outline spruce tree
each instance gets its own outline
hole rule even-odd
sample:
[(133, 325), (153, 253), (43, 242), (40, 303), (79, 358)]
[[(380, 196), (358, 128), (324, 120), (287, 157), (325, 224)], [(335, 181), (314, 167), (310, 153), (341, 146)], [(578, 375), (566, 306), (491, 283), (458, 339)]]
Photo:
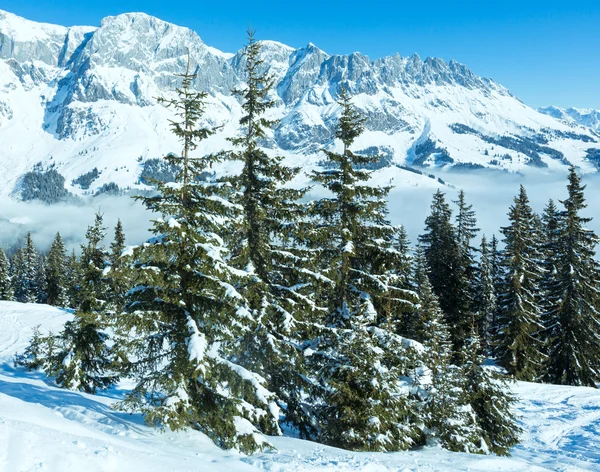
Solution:
[(599, 240), (595, 233), (586, 227), (592, 218), (581, 216), (580, 212), (586, 208), (584, 193), (585, 188), (575, 168), (570, 167), (568, 179), (568, 198), (561, 202), (565, 209), (560, 212), (560, 218), (556, 230), (556, 244), (560, 251), (553, 267), (554, 273), (551, 277), (552, 283), (548, 284), (548, 310), (545, 316), (548, 356), (545, 363), (543, 377), (546, 381), (558, 384), (571, 385), (595, 386), (600, 380), (600, 314), (598, 310), (600, 277), (599, 265), (595, 257), (595, 248)]
[(45, 254), (39, 254), (38, 261), (36, 266), (35, 281), (35, 293), (36, 303), (40, 303), (43, 304), (47, 303), (47, 280), (46, 276), (47, 266), (47, 259)]
[(392, 254), (387, 254), (384, 250), (380, 253), (386, 257), (386, 261), (379, 261), (382, 267), (387, 267), (385, 284), (395, 289), (389, 292), (387, 297), (383, 296), (375, 300), (375, 307), (378, 313), (380, 324), (386, 324), (389, 330), (406, 336), (413, 316), (417, 308), (419, 297), (413, 284), (413, 258), (410, 252), (410, 242), (404, 226), (397, 226), (396, 234), (393, 238)]
[(81, 263), (75, 252), (74, 248), (66, 260), (65, 271), (65, 276), (67, 291), (68, 306), (71, 308), (76, 308), (81, 303), (81, 283), (83, 276)]
[(4, 251), (0, 247), (0, 300), (10, 301), (14, 300), (14, 293), (12, 285), (10, 270), (10, 263)]
[(268, 153), (260, 147), (276, 123), (266, 117), (275, 104), (272, 94), (274, 89), (274, 78), (264, 71), (265, 65), (260, 56), (261, 44), (255, 40), (254, 31), (248, 30), (248, 43), (243, 50), (245, 86), (233, 91), (240, 98), (243, 115), (240, 120), (240, 135), (229, 140), (235, 148), (228, 157), (244, 164), (241, 173), (229, 180), (237, 191), (235, 201), (242, 209), (240, 224), (233, 224), (229, 244), (232, 248), (231, 262), (233, 266), (250, 274), (239, 289), (248, 301), (254, 327), (243, 334), (238, 359), (242, 365), (266, 378), (270, 389), (280, 398), (286, 422), (295, 426), (303, 437), (309, 437), (314, 422), (302, 400), (303, 391), (310, 388), (303, 367), (301, 348), (310, 329), (305, 322), (315, 306), (309, 291), (299, 289), (308, 287), (310, 280), (309, 272), (300, 272), (309, 264), (298, 247), (301, 241), (303, 206), (299, 201), (306, 193), (306, 189), (295, 189), (290, 186), (292, 179), (299, 173), (300, 167), (286, 167), (282, 157)]
[(89, 226), (86, 232), (86, 237), (87, 243), (81, 246), (82, 251), (80, 259), (82, 275), (80, 286), (80, 298), (79, 311), (84, 312), (100, 312), (105, 301), (106, 293), (106, 284), (104, 278), (104, 271), (108, 263), (108, 254), (103, 244), (103, 241), (106, 235), (106, 229), (103, 222), (103, 215), (96, 212), (94, 224)]
[(518, 425), (513, 409), (516, 402), (515, 396), (511, 393), (505, 378), (495, 369), (485, 367), (478, 334), (474, 328), (465, 344), (464, 363), (461, 369), (461, 374), (465, 387), (466, 400), (473, 410), (482, 439), (485, 444), (482, 449), (498, 455), (509, 455), (510, 448), (518, 443), (521, 429)]
[(45, 270), (46, 284), (47, 303), (55, 306), (66, 307), (68, 302), (67, 291), (67, 272), (65, 269), (67, 262), (66, 251), (60, 233), (57, 233), (49, 251)]
[(127, 267), (123, 262), (122, 255), (125, 249), (125, 236), (120, 218), (115, 226), (113, 242), (110, 245), (110, 252), (108, 258), (109, 267), (106, 282), (108, 287), (107, 300), (109, 304), (108, 310), (114, 312), (118, 312), (122, 311), (125, 302), (124, 298), (127, 291), (130, 288), (131, 282), (128, 277)]
[(342, 142), (342, 152), (324, 151), (329, 162), (325, 170), (313, 172), (312, 178), (331, 192), (334, 196), (316, 201), (313, 207), (317, 221), (311, 231), (312, 247), (320, 248), (319, 257), (323, 277), (331, 283), (321, 294), (329, 312), (319, 343), (311, 357), (323, 390), (317, 413), (320, 423), (319, 441), (339, 447), (356, 450), (387, 451), (405, 449), (411, 446), (418, 429), (414, 424), (414, 412), (410, 398), (402, 390), (401, 375), (406, 375), (409, 359), (408, 350), (394, 333), (395, 328), (374, 307), (384, 305), (388, 298), (395, 299), (394, 303), (407, 302), (406, 292), (395, 284), (400, 281), (393, 277), (395, 262), (400, 254), (393, 246), (398, 230), (388, 223), (385, 197), (391, 188), (366, 185), (371, 172), (364, 170), (365, 165), (376, 161), (379, 157), (354, 154), (349, 148), (363, 130), (364, 119), (352, 104), (347, 91), (342, 88), (339, 101), (342, 110), (335, 136)]
[(469, 207), (465, 207), (461, 216), (461, 230), (460, 234), (452, 223), (452, 212), (446, 201), (443, 193), (439, 189), (434, 195), (430, 213), (425, 222), (425, 232), (419, 239), (424, 251), (427, 261), (429, 278), (435, 294), (439, 297), (440, 305), (446, 317), (445, 322), (451, 329), (450, 333), (455, 354), (458, 355), (472, 323), (472, 292), (470, 276), (471, 266), (469, 245), (471, 232), (473, 231)]
[(117, 316), (116, 329), (119, 334), (116, 353), (123, 372), (135, 380), (135, 386), (122, 403), (120, 408), (143, 412), (147, 424), (175, 429), (192, 427), (206, 434), (221, 448), (235, 448), (247, 453), (269, 446), (262, 434), (279, 434), (277, 405), (263, 378), (239, 364), (234, 349), (237, 341), (251, 331), (254, 321), (246, 299), (236, 288), (247, 282), (248, 274), (229, 265), (230, 254), (222, 237), (241, 215), (240, 207), (232, 202), (234, 190), (226, 180), (201, 180), (200, 175), (219, 161), (218, 154), (197, 158), (192, 154), (200, 142), (214, 133), (213, 129), (201, 126), (207, 94), (191, 89), (195, 75), (191, 73), (188, 59), (188, 68), (174, 98), (159, 100), (174, 110), (176, 117), (171, 122), (171, 129), (183, 144), (183, 155), (169, 154), (164, 160), (180, 170), (174, 183), (156, 182), (159, 194), (141, 198), (146, 207), (160, 216), (154, 220), (152, 231), (155, 236), (146, 243), (133, 249), (132, 256), (127, 259), (131, 265), (130, 277), (135, 286), (128, 292), (124, 313)]
[(105, 299), (105, 291), (102, 279), (107, 256), (102, 244), (105, 234), (102, 214), (96, 213), (94, 224), (88, 227), (86, 234), (87, 244), (82, 245), (81, 267), (82, 275), (80, 286), (80, 301), (73, 318), (65, 324), (64, 329), (54, 338), (55, 352), (47, 361), (47, 373), (56, 377), (57, 384), (64, 388), (92, 393), (110, 387), (119, 379), (113, 372), (111, 351), (108, 347), (109, 336), (106, 332), (107, 328), (104, 309)]
[(481, 241), (479, 268), (477, 272), (477, 278), (475, 286), (475, 303), (474, 307), (475, 317), (474, 321), (477, 328), (478, 334), (483, 341), (483, 349), (487, 352), (490, 346), (492, 328), (495, 315), (497, 311), (497, 300), (496, 291), (493, 278), (493, 265), (491, 252), (484, 234)]
[(488, 345), (492, 344), (496, 338), (496, 334), (498, 330), (498, 325), (497, 321), (499, 317), (500, 306), (498, 302), (498, 297), (501, 291), (503, 278), (502, 255), (502, 250), (499, 249), (498, 244), (498, 240), (494, 234), (489, 244), (490, 274), (496, 296), (496, 309), (493, 314), (491, 322), (487, 341)]
[(121, 255), (125, 248), (125, 235), (123, 229), (122, 223), (120, 219), (118, 219), (114, 232), (114, 237), (113, 241), (110, 245), (110, 251), (109, 262), (112, 267), (114, 265)]
[(37, 294), (37, 277), (39, 262), (39, 257), (31, 236), (29, 231), (26, 238), (25, 246), (18, 251), (13, 258), (13, 281), (16, 301), (25, 303), (35, 303)]
[(421, 387), (423, 418), (426, 438), (429, 443), (436, 443), (451, 451), (478, 453), (486, 452), (482, 439), (483, 434), (465, 394), (465, 382), (460, 368), (452, 364), (453, 352), (450, 334), (437, 299), (427, 278), (424, 278), (422, 288), (423, 307), (427, 309), (427, 315), (424, 319), (424, 335), (426, 378)]
[(502, 262), (504, 274), (501, 291), (498, 298), (500, 309), (497, 325), (495, 353), (500, 364), (512, 375), (521, 380), (531, 381), (537, 378), (543, 360), (542, 345), (538, 335), (543, 327), (540, 320), (541, 310), (539, 303), (541, 289), (540, 285), (542, 270), (539, 264), (540, 256), (540, 239), (541, 235), (537, 233), (535, 219), (524, 187), (521, 185), (519, 193), (509, 211), (509, 226), (502, 228), (505, 245)]
[(16, 301), (22, 301), (21, 297), (24, 290), (23, 287), (24, 273), (23, 250), (22, 248), (18, 248), (11, 257), (10, 262), (10, 276), (12, 287), (13, 294)]

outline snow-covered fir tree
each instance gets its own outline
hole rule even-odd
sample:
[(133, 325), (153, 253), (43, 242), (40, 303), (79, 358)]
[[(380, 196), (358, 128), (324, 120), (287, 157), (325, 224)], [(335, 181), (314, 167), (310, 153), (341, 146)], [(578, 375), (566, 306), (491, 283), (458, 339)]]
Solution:
[(324, 151), (329, 162), (325, 170), (313, 172), (312, 177), (332, 193), (332, 197), (318, 200), (313, 205), (317, 221), (311, 232), (313, 247), (320, 247), (319, 259), (323, 276), (331, 282), (321, 294), (329, 312), (325, 320), (325, 327), (310, 357), (323, 392), (317, 408), (320, 429), (318, 439), (333, 446), (356, 450), (387, 451), (405, 449), (411, 446), (418, 433), (414, 420), (415, 411), (402, 376), (407, 373), (410, 353), (384, 317), (380, 316), (374, 307), (391, 297), (397, 303), (406, 301), (406, 292), (393, 284), (400, 281), (393, 277), (395, 261), (400, 254), (393, 245), (398, 230), (388, 223), (385, 198), (391, 188), (366, 185), (371, 175), (363, 167), (379, 157), (354, 154), (349, 148), (363, 130), (364, 119), (352, 104), (348, 92), (342, 88), (339, 103), (342, 109), (335, 137), (342, 143), (342, 152)]
[(66, 307), (68, 302), (67, 291), (67, 275), (65, 269), (67, 261), (66, 251), (60, 233), (57, 233), (48, 253), (45, 270), (46, 286), (46, 303), (56, 306)]
[(114, 230), (114, 238), (110, 245), (110, 250), (108, 256), (108, 261), (109, 267), (104, 271), (107, 273), (106, 282), (108, 288), (107, 293), (107, 310), (111, 312), (122, 312), (125, 302), (125, 295), (130, 287), (129, 272), (122, 256), (125, 249), (125, 236), (121, 220), (119, 218)]
[(422, 285), (422, 295), (424, 315), (424, 335), (426, 377), (421, 386), (423, 421), (427, 441), (431, 444), (438, 444), (447, 449), (460, 452), (482, 453), (487, 452), (482, 439), (483, 432), (477, 422), (475, 414), (468, 401), (465, 389), (465, 381), (461, 369), (452, 363), (453, 351), (449, 330), (436, 296), (428, 279), (424, 277)]
[(12, 278), (15, 297), (17, 301), (25, 303), (35, 303), (37, 294), (37, 277), (39, 261), (39, 256), (32, 239), (30, 231), (26, 238), (25, 246), (19, 249), (13, 257), (12, 264)]
[(108, 336), (106, 332), (106, 321), (104, 317), (105, 292), (102, 277), (107, 255), (102, 242), (105, 236), (102, 214), (96, 213), (94, 224), (88, 227), (86, 234), (87, 244), (83, 245), (81, 259), (82, 273), (80, 301), (72, 320), (67, 322), (62, 330), (53, 340), (55, 346), (54, 353), (47, 361), (47, 372), (56, 378), (57, 384), (64, 388), (92, 393), (110, 386), (118, 380), (112, 369), (112, 357), (108, 344)]
[(515, 396), (511, 393), (505, 378), (494, 368), (489, 368), (484, 365), (485, 359), (481, 352), (481, 344), (477, 332), (474, 327), (465, 343), (463, 356), (464, 362), (461, 368), (461, 374), (464, 385), (466, 400), (474, 412), (476, 420), (483, 442), (481, 446), (483, 450), (499, 455), (509, 455), (510, 448), (518, 443), (521, 430), (519, 426), (513, 409), (516, 402)]
[(227, 181), (201, 180), (200, 175), (220, 160), (218, 155), (192, 156), (199, 143), (214, 133), (213, 129), (201, 126), (207, 94), (190, 89), (195, 76), (188, 67), (174, 98), (160, 100), (175, 113), (170, 127), (183, 144), (182, 155), (169, 154), (164, 160), (181, 171), (174, 183), (156, 182), (158, 195), (141, 198), (146, 207), (158, 215), (151, 229), (155, 236), (144, 244), (133, 249), (130, 257), (132, 288), (127, 295), (125, 313), (117, 316), (118, 352), (122, 372), (134, 379), (135, 385), (121, 405), (123, 409), (143, 412), (147, 424), (176, 430), (191, 427), (203, 432), (222, 448), (234, 448), (249, 453), (270, 446), (262, 434), (281, 434), (277, 423), (279, 412), (274, 396), (266, 387), (266, 379), (240, 365), (232, 351), (237, 341), (253, 329), (255, 323), (246, 298), (236, 288), (247, 282), (248, 274), (229, 265), (230, 255), (222, 236), (240, 217), (242, 208), (232, 201), (234, 190)]
[[(393, 241), (393, 250), (391, 254), (386, 254), (386, 261), (379, 261), (380, 267), (387, 267), (386, 285), (395, 288), (387, 296), (379, 297), (374, 300), (380, 323), (386, 323), (390, 331), (394, 331), (404, 336), (408, 335), (407, 328), (416, 309), (419, 299), (418, 295), (413, 284), (413, 258), (411, 254), (410, 242), (404, 226), (398, 226)], [(387, 253), (383, 250), (381, 256)]]
[(75, 308), (79, 305), (81, 298), (81, 290), (82, 270), (81, 263), (75, 252), (74, 248), (67, 258), (65, 266), (65, 276), (67, 291), (68, 306), (71, 308)]
[(503, 277), (502, 256), (502, 251), (499, 247), (499, 243), (496, 235), (493, 235), (489, 243), (489, 251), (490, 273), (496, 297), (496, 309), (493, 314), (489, 329), (487, 341), (488, 346), (491, 346), (496, 338), (497, 328), (497, 321), (499, 317), (500, 307), (498, 300), (498, 296), (502, 288)]
[(430, 213), (425, 222), (425, 232), (419, 239), (424, 251), (427, 261), (429, 278), (446, 318), (446, 322), (449, 327), (454, 351), (457, 356), (471, 325), (473, 315), (472, 310), (472, 289), (469, 274), (471, 270), (470, 252), (469, 247), (471, 233), (474, 231), (470, 207), (464, 205), (461, 221), (461, 235), (452, 223), (452, 212), (445, 198), (444, 193), (438, 190), (434, 195)]
[(47, 262), (47, 258), (45, 254), (38, 254), (38, 261), (36, 266), (35, 283), (35, 287), (36, 295), (35, 297), (36, 303), (47, 303), (47, 280), (46, 276)]
[(497, 311), (497, 302), (496, 289), (494, 283), (491, 251), (484, 234), (481, 241), (479, 266), (475, 283), (475, 292), (474, 307), (475, 323), (479, 335), (482, 340), (483, 348), (486, 353), (489, 349), (491, 340), (491, 333), (495, 315)]
[(537, 378), (544, 356), (542, 352), (543, 347), (539, 335), (543, 327), (541, 323), (540, 286), (542, 271), (540, 264), (540, 235), (537, 231), (537, 224), (525, 189), (522, 185), (510, 208), (508, 215), (510, 224), (502, 229), (505, 244), (502, 263), (504, 272), (501, 290), (498, 295), (499, 311), (495, 344), (495, 354), (500, 364), (512, 375), (521, 380), (531, 381)]
[(303, 357), (300, 349), (307, 331), (306, 319), (314, 308), (314, 302), (305, 289), (310, 281), (307, 273), (300, 270), (310, 265), (298, 246), (303, 226), (300, 221), (304, 212), (304, 205), (299, 202), (307, 191), (290, 187), (291, 180), (299, 173), (300, 167), (286, 167), (282, 157), (268, 153), (260, 147), (276, 123), (266, 117), (275, 103), (273, 96), (274, 79), (265, 70), (265, 65), (260, 56), (261, 43), (255, 40), (254, 31), (248, 30), (248, 43), (243, 50), (245, 85), (234, 91), (241, 100), (243, 115), (240, 120), (240, 134), (230, 140), (234, 148), (228, 157), (244, 164), (241, 173), (230, 180), (237, 191), (235, 201), (242, 209), (240, 221), (235, 222), (228, 240), (232, 250), (231, 262), (235, 267), (248, 273), (239, 290), (248, 301), (251, 316), (254, 321), (253, 329), (244, 333), (238, 356), (239, 362), (248, 369), (258, 372), (267, 379), (269, 389), (276, 393), (281, 402), (286, 422), (295, 426), (303, 437), (309, 437), (314, 422), (303, 401), (304, 393), (310, 387), (303, 369)]
[(0, 300), (10, 301), (14, 300), (14, 293), (11, 279), (10, 268), (10, 263), (4, 251), (0, 247)]
[(125, 236), (121, 220), (118, 219), (114, 232), (114, 236), (113, 240), (110, 245), (109, 262), (111, 266), (114, 265), (121, 255), (125, 248)]
[(581, 211), (587, 207), (584, 195), (584, 186), (575, 168), (571, 167), (569, 171), (568, 198), (561, 202), (565, 209), (560, 212), (556, 233), (558, 252), (551, 281), (548, 285), (548, 310), (544, 317), (546, 326), (547, 348), (548, 356), (544, 365), (543, 380), (557, 384), (595, 386), (600, 380), (600, 313), (598, 309), (600, 300), (600, 273), (595, 251), (599, 239), (595, 233), (586, 227), (592, 218), (582, 216)]

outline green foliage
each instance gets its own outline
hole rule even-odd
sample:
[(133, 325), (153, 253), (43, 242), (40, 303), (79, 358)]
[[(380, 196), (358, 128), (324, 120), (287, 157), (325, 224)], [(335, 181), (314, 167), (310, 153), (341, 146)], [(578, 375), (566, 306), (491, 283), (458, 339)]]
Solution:
[(25, 303), (35, 303), (38, 299), (38, 284), (39, 282), (38, 275), (40, 259), (34, 244), (30, 233), (28, 233), (24, 247), (16, 251), (11, 261), (11, 276), (15, 298), (17, 301)]
[(313, 179), (332, 192), (333, 196), (316, 201), (312, 207), (317, 222), (309, 229), (308, 237), (311, 247), (317, 251), (320, 271), (327, 282), (320, 295), (329, 311), (315, 351), (310, 358), (321, 388), (317, 411), (319, 422), (319, 440), (335, 446), (356, 450), (386, 451), (407, 449), (420, 433), (415, 425), (413, 405), (400, 378), (408, 369), (408, 349), (394, 333), (400, 316), (394, 309), (414, 309), (416, 295), (406, 288), (407, 259), (405, 234), (388, 223), (385, 200), (390, 188), (365, 185), (371, 176), (363, 164), (376, 161), (379, 157), (354, 154), (349, 148), (363, 130), (364, 120), (353, 105), (347, 92), (342, 88), (339, 104), (343, 110), (335, 136), (343, 143), (343, 152), (324, 151), (329, 162), (325, 170), (312, 173)]
[[(48, 356), (46, 362), (46, 372), (50, 375), (56, 377), (57, 384), (64, 388), (91, 393), (110, 387), (118, 380), (117, 374), (112, 373), (112, 357), (107, 345), (108, 336), (103, 330), (103, 324), (99, 315), (94, 313), (77, 312), (72, 321), (68, 321), (60, 334), (53, 339), (53, 353)], [(46, 341), (46, 345), (50, 342), (51, 336)]]
[(45, 270), (46, 292), (46, 303), (51, 305), (63, 307), (67, 306), (68, 301), (67, 290), (67, 279), (65, 270), (65, 266), (67, 262), (66, 250), (59, 232), (57, 233), (48, 254)]
[(10, 301), (14, 300), (14, 293), (11, 278), (10, 267), (10, 263), (4, 251), (0, 247), (0, 300)]
[(464, 378), (461, 374), (460, 368), (452, 364), (453, 353), (449, 330), (443, 319), (443, 314), (437, 301), (437, 297), (433, 294), (429, 282), (426, 278), (423, 285), (425, 294), (424, 298), (428, 303), (428, 316), (426, 320), (425, 330), (428, 334), (423, 344), (426, 348), (425, 365), (430, 378), (421, 386), (423, 416), (426, 438), (429, 443), (438, 444), (447, 449), (460, 452), (482, 453), (487, 452), (482, 439), (482, 431), (466, 396)]
[(313, 421), (303, 399), (304, 391), (310, 388), (304, 369), (301, 345), (307, 338), (306, 318), (314, 311), (314, 300), (307, 294), (311, 278), (308, 272), (301, 272), (310, 265), (310, 256), (300, 247), (303, 236), (305, 208), (299, 201), (306, 193), (306, 189), (295, 189), (290, 186), (291, 181), (299, 172), (301, 168), (285, 166), (282, 157), (268, 154), (259, 146), (276, 122), (264, 117), (275, 104), (271, 96), (274, 84), (273, 78), (263, 71), (264, 67), (260, 54), (261, 44), (255, 40), (253, 31), (249, 31), (248, 43), (243, 50), (245, 86), (233, 92), (239, 97), (244, 114), (240, 120), (240, 134), (230, 140), (235, 150), (227, 154), (229, 159), (241, 161), (243, 165), (241, 173), (228, 179), (237, 192), (233, 200), (242, 210), (239, 221), (235, 222), (228, 239), (231, 250), (231, 265), (250, 275), (240, 285), (240, 291), (248, 301), (251, 316), (256, 322), (252, 330), (246, 332), (240, 342), (238, 359), (242, 365), (267, 379), (268, 386), (280, 399), (286, 422), (297, 428), (303, 437), (310, 437)]
[(240, 365), (231, 353), (236, 341), (255, 328), (246, 298), (236, 289), (248, 276), (228, 264), (229, 252), (222, 237), (241, 214), (241, 207), (232, 201), (234, 189), (227, 181), (201, 181), (197, 177), (221, 158), (215, 155), (194, 158), (191, 154), (200, 141), (213, 133), (212, 129), (199, 127), (206, 94), (193, 92), (190, 88), (193, 78), (188, 66), (176, 98), (160, 101), (173, 109), (177, 118), (171, 121), (171, 129), (183, 142), (183, 156), (167, 155), (166, 161), (181, 168), (176, 183), (157, 182), (158, 195), (141, 198), (147, 208), (160, 215), (154, 222), (152, 239), (118, 261), (134, 287), (127, 294), (124, 313), (117, 315), (115, 325), (117, 333), (116, 352), (122, 373), (135, 379), (135, 386), (120, 405), (122, 409), (142, 412), (150, 425), (175, 429), (192, 427), (206, 434), (222, 448), (235, 448), (247, 453), (270, 447), (262, 434), (281, 434), (277, 422), (278, 408), (262, 377)]
[(522, 431), (513, 412), (513, 408), (517, 398), (512, 393), (503, 375), (493, 368), (484, 367), (484, 358), (481, 354), (481, 346), (476, 331), (472, 330), (470, 336), (465, 344), (463, 359), (465, 359), (461, 372), (465, 386), (464, 390), (466, 399), (473, 411), (487, 450), (498, 455), (509, 455), (509, 449), (519, 443), (519, 436)]
[(72, 195), (64, 188), (65, 178), (54, 169), (49, 169), (45, 171), (37, 168), (23, 175), (21, 182), (21, 197), (23, 201), (40, 200), (46, 203), (55, 203), (67, 200)]
[(483, 236), (481, 242), (479, 267), (477, 273), (477, 277), (475, 281), (474, 320), (479, 336), (483, 341), (484, 350), (487, 352), (490, 346), (492, 327), (494, 322), (494, 318), (498, 308), (494, 278), (493, 256), (485, 236)]
[(539, 332), (543, 327), (540, 321), (541, 309), (539, 305), (540, 293), (539, 286), (541, 279), (542, 270), (539, 264), (540, 256), (540, 235), (537, 230), (537, 222), (524, 187), (521, 185), (520, 191), (509, 211), (510, 226), (502, 228), (505, 245), (502, 262), (504, 272), (499, 300), (500, 310), (497, 322), (497, 327), (495, 353), (501, 365), (512, 375), (518, 379), (531, 381), (537, 378), (543, 358), (542, 347), (539, 337)]
[[(554, 208), (547, 209), (545, 218), (547, 238), (546, 253), (546, 265), (549, 272), (546, 278), (547, 296), (546, 311), (544, 315), (545, 335), (548, 356), (544, 366), (543, 379), (556, 384), (595, 386), (600, 380), (600, 350), (597, 345), (600, 332), (600, 314), (598, 310), (600, 273), (598, 263), (595, 258), (595, 248), (599, 240), (595, 233), (585, 227), (591, 218), (584, 217), (579, 214), (586, 206), (583, 186), (575, 168), (571, 167), (569, 173), (568, 198), (561, 202), (565, 209), (557, 214)], [(558, 248), (558, 252), (553, 255), (552, 251)]]
[(469, 277), (473, 275), (473, 259), (470, 241), (475, 233), (474, 218), (471, 208), (464, 203), (464, 197), (460, 200), (459, 213), (457, 218), (460, 228), (455, 227), (452, 223), (452, 212), (442, 192), (438, 190), (434, 195), (431, 207), (431, 212), (425, 222), (425, 233), (419, 237), (427, 262), (428, 274), (434, 292), (439, 299), (440, 306), (445, 314), (445, 321), (451, 329), (450, 333), (455, 355), (458, 355), (470, 328), (473, 319), (472, 306), (472, 292), (471, 281)]

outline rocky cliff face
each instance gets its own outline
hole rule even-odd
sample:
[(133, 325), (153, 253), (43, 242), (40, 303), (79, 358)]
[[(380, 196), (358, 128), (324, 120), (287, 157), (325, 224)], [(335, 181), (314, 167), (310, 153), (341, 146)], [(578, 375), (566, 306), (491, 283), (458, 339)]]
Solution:
[[(0, 11), (0, 139), (7, 144), (0, 152), (0, 167), (4, 166), (14, 186), (20, 173), (37, 162), (55, 165), (69, 180), (94, 167), (107, 168), (97, 185), (112, 179), (128, 185), (136, 184), (140, 160), (158, 156), (176, 146), (165, 124), (169, 113), (156, 105), (156, 96), (169, 94), (178, 83), (175, 75), (185, 70), (188, 54), (197, 77), (193, 87), (210, 93), (207, 121), (225, 126), (222, 132), (206, 145), (206, 152), (223, 144), (224, 135), (235, 133), (241, 108), (230, 91), (243, 83), (243, 54), (226, 54), (204, 44), (197, 33), (138, 12), (105, 18), (98, 27), (64, 27), (37, 23)], [(590, 170), (595, 168), (585, 160), (589, 148), (600, 147), (600, 139), (591, 128), (578, 127), (578, 119), (539, 113), (520, 102), (508, 90), (489, 79), (478, 77), (464, 65), (436, 58), (404, 57), (397, 55), (373, 60), (359, 53), (332, 56), (312, 44), (298, 50), (274, 41), (262, 41), (263, 66), (276, 78), (274, 117), (281, 121), (264, 146), (287, 155), (304, 155), (306, 164), (318, 162), (320, 149), (334, 145), (333, 134), (339, 110), (335, 100), (340, 87), (345, 86), (367, 118), (367, 131), (356, 146), (387, 152), (387, 163), (496, 167), (515, 170), (527, 165), (563, 165), (569, 161)], [(130, 175), (116, 178), (115, 163)]]

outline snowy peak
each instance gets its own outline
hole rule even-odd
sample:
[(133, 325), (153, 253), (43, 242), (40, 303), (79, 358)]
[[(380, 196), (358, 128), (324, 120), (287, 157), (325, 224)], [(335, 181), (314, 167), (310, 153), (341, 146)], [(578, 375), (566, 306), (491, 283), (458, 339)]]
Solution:
[[(158, 157), (179, 147), (167, 128), (171, 111), (157, 105), (155, 97), (169, 95), (179, 83), (176, 76), (186, 70), (188, 55), (196, 77), (191, 87), (209, 93), (205, 119), (211, 125), (224, 125), (198, 152), (214, 152), (224, 145), (224, 138), (236, 133), (242, 109), (230, 91), (244, 83), (244, 50), (229, 55), (205, 44), (196, 32), (142, 13), (130, 13), (104, 18), (99, 27), (65, 27), (37, 23), (0, 11), (0, 162), (0, 175), (6, 179), (5, 194), (18, 189), (20, 177), (35, 165), (52, 166), (65, 177), (68, 189), (75, 193), (94, 192), (68, 183), (93, 169), (103, 170), (94, 185), (117, 183), (122, 187), (136, 187), (145, 160)], [(273, 40), (260, 40), (263, 68), (275, 78), (273, 118), (280, 122), (263, 144), (269, 148), (311, 166), (318, 165), (322, 148), (335, 148), (334, 133), (340, 109), (335, 100), (342, 86), (346, 88), (367, 120), (365, 132), (356, 143), (357, 149), (385, 155), (379, 166), (408, 165), (428, 167), (451, 166), (464, 169), (493, 168), (514, 171), (526, 166), (563, 167), (571, 162), (590, 172), (600, 168), (600, 137), (592, 131), (599, 121), (594, 112), (566, 110), (550, 115), (531, 109), (492, 80), (478, 76), (465, 65), (435, 57), (421, 58), (417, 53), (405, 58), (398, 54), (373, 60), (361, 53), (330, 55), (311, 43), (297, 49)]]
[(554, 106), (540, 107), (538, 111), (557, 119), (570, 124), (575, 124), (588, 127), (597, 132), (600, 132), (600, 110), (596, 110), (589, 108), (583, 109), (571, 107), (566, 109)]

